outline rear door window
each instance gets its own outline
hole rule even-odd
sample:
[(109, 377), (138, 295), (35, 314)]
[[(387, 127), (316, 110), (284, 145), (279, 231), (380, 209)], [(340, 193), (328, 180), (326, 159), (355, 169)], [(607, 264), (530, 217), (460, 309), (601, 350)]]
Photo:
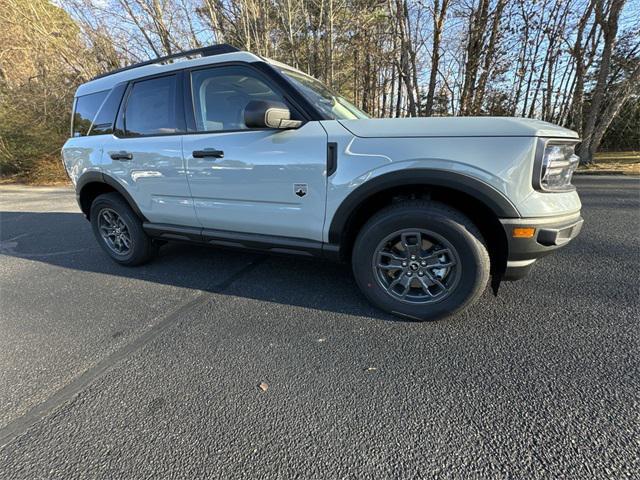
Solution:
[(81, 96), (76, 98), (72, 124), (72, 134), (74, 137), (87, 135), (87, 134), (96, 115), (107, 95), (109, 91), (98, 92), (93, 94)]
[(124, 115), (124, 126), (126, 136), (161, 135), (179, 133), (176, 111), (177, 107), (177, 79), (175, 75), (139, 81), (134, 83), (129, 94)]

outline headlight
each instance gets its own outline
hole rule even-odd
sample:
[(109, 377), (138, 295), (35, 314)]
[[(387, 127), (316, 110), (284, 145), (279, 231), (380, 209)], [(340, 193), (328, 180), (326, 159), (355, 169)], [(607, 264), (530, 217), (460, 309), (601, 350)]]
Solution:
[(539, 165), (539, 177), (538, 172), (534, 172), (534, 185), (539, 189), (549, 191), (562, 191), (572, 188), (571, 183), (572, 176), (577, 167), (579, 162), (579, 158), (575, 153), (575, 144), (578, 142), (562, 142), (553, 140), (546, 142)]

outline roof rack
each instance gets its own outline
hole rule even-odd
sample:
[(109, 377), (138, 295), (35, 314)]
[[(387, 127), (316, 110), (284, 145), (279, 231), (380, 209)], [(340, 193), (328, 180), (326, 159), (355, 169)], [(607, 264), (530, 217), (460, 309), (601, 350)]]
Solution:
[(235, 52), (240, 50), (228, 44), (218, 44), (205, 47), (185, 51), (134, 64), (124, 67), (93, 77), (93, 80), (109, 76), (118, 73), (136, 68), (149, 65), (168, 62), (168, 61), (179, 58), (199, 55), (203, 57)]

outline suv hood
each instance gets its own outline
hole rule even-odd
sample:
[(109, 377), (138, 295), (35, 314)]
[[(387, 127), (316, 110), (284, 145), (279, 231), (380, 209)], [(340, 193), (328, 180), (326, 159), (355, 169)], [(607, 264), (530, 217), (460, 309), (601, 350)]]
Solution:
[(566, 129), (544, 121), (522, 118), (498, 117), (430, 117), (426, 118), (403, 118), (340, 120), (339, 122), (354, 135), (367, 138), (394, 137), (498, 137), (502, 136), (535, 137), (553, 137), (578, 138), (578, 134), (572, 130)]

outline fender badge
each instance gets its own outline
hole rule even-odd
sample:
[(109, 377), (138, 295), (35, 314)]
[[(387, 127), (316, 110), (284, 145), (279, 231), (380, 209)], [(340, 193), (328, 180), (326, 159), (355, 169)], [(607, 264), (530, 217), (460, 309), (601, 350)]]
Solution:
[(294, 193), (299, 197), (303, 197), (307, 194), (308, 186), (306, 183), (297, 183), (293, 185), (293, 187)]

